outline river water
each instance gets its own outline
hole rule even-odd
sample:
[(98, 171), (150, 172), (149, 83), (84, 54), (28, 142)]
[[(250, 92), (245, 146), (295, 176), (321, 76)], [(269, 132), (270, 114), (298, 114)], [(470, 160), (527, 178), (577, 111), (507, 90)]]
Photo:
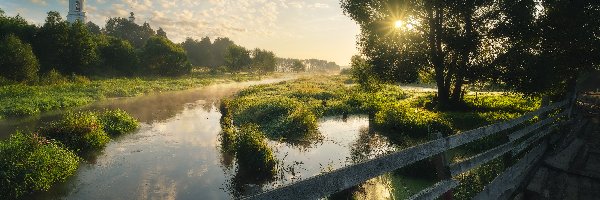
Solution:
[[(218, 109), (220, 99), (234, 95), (237, 91), (252, 85), (283, 81), (288, 79), (273, 79), (260, 81), (214, 85), (192, 90), (155, 94), (138, 97), (106, 100), (77, 110), (123, 109), (141, 121), (141, 127), (133, 133), (114, 139), (104, 150), (89, 158), (81, 165), (77, 173), (65, 182), (58, 184), (48, 192), (43, 192), (32, 195), (27, 199), (230, 199), (252, 194), (286, 184), (371, 158), (396, 149), (386, 138), (370, 131), (368, 116), (331, 117), (319, 119), (319, 130), (323, 136), (323, 140), (311, 141), (302, 145), (285, 143), (277, 141), (269, 141), (269, 145), (276, 155), (279, 171), (274, 180), (258, 182), (236, 175), (236, 164), (231, 155), (224, 154), (220, 149), (219, 134), (221, 130), (219, 120), (221, 116)], [(12, 132), (17, 129), (30, 130), (59, 117), (62, 112), (57, 112), (26, 119), (0, 121), (0, 133)], [(378, 189), (389, 193), (388, 186)], [(6, 139), (8, 133), (1, 136)]]

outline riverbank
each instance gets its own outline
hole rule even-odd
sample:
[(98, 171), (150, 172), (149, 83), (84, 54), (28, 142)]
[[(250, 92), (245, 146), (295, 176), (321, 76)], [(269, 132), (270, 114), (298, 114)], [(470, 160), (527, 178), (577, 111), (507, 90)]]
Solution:
[(281, 74), (260, 75), (252, 74), (229, 74), (217, 75), (198, 74), (189, 76), (176, 78), (154, 78), (150, 77), (138, 78), (117, 78), (66, 82), (61, 84), (43, 85), (21, 85), (23, 84), (0, 86), (0, 119), (34, 116), (44, 112), (86, 105), (108, 98), (129, 97), (133, 97), (151, 93), (170, 91), (177, 91), (200, 87), (212, 84), (232, 82), (239, 82), (253, 80), (259, 80), (266, 77), (274, 77), (281, 76)]

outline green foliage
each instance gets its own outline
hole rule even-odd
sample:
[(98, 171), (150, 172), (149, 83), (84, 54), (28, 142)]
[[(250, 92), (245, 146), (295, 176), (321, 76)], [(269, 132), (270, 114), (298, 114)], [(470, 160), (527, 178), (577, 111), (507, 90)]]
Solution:
[(294, 60), (292, 65), (291, 68), (294, 72), (302, 72), (306, 71), (306, 66), (302, 61), (298, 60)]
[(99, 37), (102, 39), (98, 43), (98, 49), (100, 54), (102, 58), (102, 63), (101, 67), (97, 68), (98, 72), (92, 74), (102, 74), (111, 73), (111, 71), (113, 75), (122, 75), (131, 76), (135, 74), (139, 71), (138, 65), (139, 65), (138, 57), (134, 48), (127, 40), (123, 40), (118, 38), (110, 37)]
[(506, 167), (502, 162), (502, 158), (498, 158), (476, 168), (466, 173), (461, 174), (457, 176), (457, 180), (461, 183), (454, 191), (454, 198), (459, 199), (471, 199), (480, 192), (484, 189), (484, 187), (497, 177), (501, 173), (503, 172)]
[(43, 74), (40, 78), (40, 79), (39, 83), (43, 85), (59, 85), (68, 83), (70, 81), (66, 78), (68, 77), (63, 76), (61, 73), (54, 69), (53, 69)]
[(61, 144), (44, 138), (34, 134), (24, 134), (17, 132), (11, 136), (9, 140), (0, 141), (0, 198), (5, 199), (15, 199), (34, 191), (47, 191), (55, 183), (64, 181), (68, 177), (74, 174), (78, 168), (80, 159), (72, 152), (64, 148)]
[(357, 55), (356, 55), (351, 58), (351, 75), (361, 87), (366, 90), (377, 90), (381, 83), (374, 75), (373, 70), (373, 66), (369, 63), (363, 58)]
[(447, 135), (452, 133), (451, 125), (436, 113), (426, 110), (412, 107), (405, 102), (400, 102), (398, 103), (391, 103), (384, 105), (378, 113), (375, 116), (374, 124), (379, 128), (389, 130), (395, 134), (406, 135), (415, 138), (427, 138), (429, 133), (441, 132)]
[(155, 31), (152, 29), (148, 23), (145, 23), (141, 26), (130, 20), (125, 18), (118, 17), (116, 18), (109, 18), (105, 26), (105, 30), (107, 35), (118, 38), (126, 40), (136, 48), (142, 48), (147, 42), (151, 37), (155, 35)]
[(94, 40), (94, 36), (88, 29), (85, 24), (80, 21), (75, 22), (69, 25), (67, 39), (68, 37), (66, 48), (62, 50), (66, 53), (63, 55), (62, 66), (58, 66), (60, 70), (64, 73), (69, 74), (73, 73), (80, 74), (89, 74), (92, 66), (97, 63), (99, 57), (96, 50), (96, 44)]
[(257, 80), (258, 76), (249, 74), (227, 75), (214, 76), (206, 74), (199, 74), (189, 77), (167, 78), (157, 78), (153, 77), (139, 78), (116, 78), (91, 81), (80, 76), (72, 76), (66, 77), (55, 71), (42, 76), (40, 85), (4, 85), (0, 84), (0, 118), (28, 116), (36, 115), (42, 112), (73, 107), (85, 105), (102, 99), (116, 97), (132, 97), (155, 92), (173, 91), (182, 90), (204, 86), (209, 84), (216, 80), (223, 81), (232, 81), (233, 78), (237, 81)]
[(227, 49), (224, 59), (225, 57), (225, 63), (228, 68), (232, 71), (234, 72), (238, 72), (244, 70), (249, 67), (252, 61), (250, 57), (250, 51), (243, 47), (238, 45), (232, 45)]
[(18, 15), (14, 17), (5, 16), (3, 12), (0, 12), (0, 39), (8, 37), (10, 35), (14, 35), (18, 37), (26, 43), (32, 43), (37, 30), (36, 26), (28, 23), (25, 19)]
[(187, 38), (182, 44), (182, 46), (185, 50), (187, 56), (189, 60), (194, 66), (198, 66), (209, 67), (214, 70), (219, 66), (214, 62), (216, 54), (216, 50), (213, 45), (209, 37), (204, 37), (199, 41), (191, 38)]
[(95, 150), (103, 148), (110, 140), (109, 135), (104, 130), (103, 124), (98, 117), (96, 113), (92, 112), (69, 112), (59, 121), (51, 124), (40, 131), (40, 134), (49, 138), (57, 140), (64, 144), (70, 149), (77, 152), (88, 152), (91, 150)]
[(147, 42), (143, 50), (142, 58), (144, 65), (144, 70), (146, 70), (151, 74), (155, 75), (172, 76), (178, 76), (190, 73), (191, 71), (191, 64), (187, 60), (186, 54), (182, 47), (175, 44), (167, 39), (163, 37), (151, 37)]
[(316, 117), (310, 110), (301, 103), (288, 98), (282, 97), (281, 98), (261, 99), (253, 99), (251, 104), (245, 104), (236, 107), (236, 113), (233, 118), (235, 123), (240, 124), (252, 123), (260, 125), (260, 127), (269, 137), (278, 139), (281, 138), (294, 140), (301, 139), (313, 138), (318, 136)]
[(39, 64), (37, 59), (33, 52), (31, 47), (29, 44), (22, 42), (19, 38), (14, 35), (9, 35), (4, 38), (0, 38), (1, 39), (0, 46), (0, 76), (12, 81), (21, 82), (32, 82), (37, 80), (37, 73), (39, 70)]
[(253, 71), (257, 71), (261, 73), (270, 72), (274, 72), (276, 69), (276, 57), (274, 53), (270, 51), (259, 49), (255, 49), (252, 53), (252, 59), (251, 63), (252, 69)]
[(238, 138), (236, 144), (236, 151), (235, 156), (238, 163), (239, 170), (248, 174), (254, 174), (255, 178), (264, 176), (271, 177), (275, 175), (277, 171), (277, 162), (271, 149), (268, 147), (265, 136), (259, 130), (258, 126), (251, 124), (247, 124), (240, 127)]
[(99, 114), (99, 119), (103, 126), (103, 130), (111, 136), (115, 136), (120, 135), (131, 132), (136, 129), (139, 125), (138, 121), (123, 110), (118, 109), (116, 110), (107, 110)]

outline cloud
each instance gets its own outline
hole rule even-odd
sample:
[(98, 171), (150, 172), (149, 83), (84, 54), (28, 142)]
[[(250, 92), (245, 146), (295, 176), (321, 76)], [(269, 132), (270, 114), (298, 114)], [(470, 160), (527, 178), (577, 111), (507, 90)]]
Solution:
[(47, 5), (47, 2), (44, 0), (30, 0), (31, 2), (38, 5), (45, 6)]
[[(206, 1), (184, 0), (177, 1), (169, 0), (125, 0), (101, 6), (97, 5), (94, 11), (88, 9), (88, 19), (102, 26), (108, 17), (128, 17), (130, 12), (134, 12), (136, 16), (136, 23), (149, 22), (154, 29), (161, 27), (167, 32), (169, 37), (176, 41), (182, 41), (187, 37), (191, 37), (198, 38), (206, 36), (218, 37), (223, 36), (231, 37), (241, 34), (255, 34), (274, 35), (273, 30), (277, 29), (276, 22), (278, 20), (282, 6), (281, 1), (255, 0), (210, 0)], [(96, 0), (97, 4), (103, 4), (103, 2), (111, 0)]]

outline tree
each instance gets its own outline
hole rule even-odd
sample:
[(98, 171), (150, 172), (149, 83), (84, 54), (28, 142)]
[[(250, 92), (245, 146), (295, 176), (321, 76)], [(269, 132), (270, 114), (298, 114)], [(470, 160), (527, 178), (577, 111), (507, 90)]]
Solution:
[(4, 11), (0, 10), (0, 38), (4, 38), (12, 34), (20, 38), (24, 41), (29, 43), (33, 42), (34, 37), (37, 31), (37, 27), (28, 23), (27, 21), (18, 15), (14, 17), (8, 17), (4, 15)]
[(156, 35), (162, 37), (168, 38), (167, 35), (167, 34), (160, 26), (159, 28), (156, 32)]
[(113, 37), (107, 36), (103, 36), (103, 41), (99, 43), (98, 49), (102, 62), (100, 70), (106, 74), (106, 72), (113, 72), (113, 75), (124, 75), (131, 76), (139, 71), (138, 66), (138, 59), (134, 48), (128, 41)]
[(87, 26), (80, 21), (76, 21), (76, 22), (70, 25), (69, 29), (67, 46), (65, 50), (66, 55), (62, 56), (64, 64), (63, 73), (70, 73), (85, 74), (90, 72), (92, 65), (97, 64), (98, 58), (96, 50), (96, 45), (93, 34), (88, 30)]
[(468, 0), (464, 1), (420, 0), (388, 0), (384, 1), (374, 0), (342, 0), (342, 7), (347, 15), (359, 23), (361, 31), (359, 44), (362, 52), (373, 66), (374, 72), (379, 79), (387, 81), (416, 81), (419, 69), (433, 68), (438, 89), (437, 96), (439, 108), (449, 108), (451, 103), (457, 103), (461, 101), (463, 84), (484, 79), (483, 70), (490, 62), (489, 55), (482, 55), (483, 50), (494, 43), (485, 39), (495, 18), (493, 1)]
[(145, 23), (141, 26), (132, 21), (125, 18), (110, 18), (107, 22), (105, 28), (106, 34), (115, 37), (127, 40), (136, 48), (141, 48), (145, 45), (147, 40), (151, 37), (155, 35), (156, 32), (152, 29), (148, 23)]
[(258, 49), (255, 49), (252, 53), (252, 69), (253, 71), (257, 71), (261, 73), (268, 72), (274, 72), (276, 69), (276, 57), (274, 53), (270, 51)]
[(205, 37), (198, 41), (191, 38), (187, 38), (182, 44), (182, 45), (186, 52), (187, 56), (191, 63), (195, 66), (201, 66), (215, 68), (219, 66), (213, 66), (213, 60), (212, 45), (211, 41), (209, 37)]
[(211, 66), (216, 67), (224, 66), (226, 65), (225, 56), (230, 46), (234, 46), (235, 44), (234, 42), (229, 39), (230, 38), (224, 37), (226, 38), (219, 38), (215, 39), (212, 45), (211, 49), (213, 57)]
[(575, 82), (578, 74), (590, 71), (600, 65), (600, 20), (600, 1), (584, 1), (550, 0), (537, 2), (532, 0), (515, 2), (502, 0), (501, 14), (508, 17), (495, 30), (495, 38), (506, 38), (506, 49), (498, 58), (495, 63), (499, 66), (496, 70), (500, 80), (516, 91), (522, 92), (528, 95), (541, 95), (562, 98), (567, 91), (574, 89)]
[(100, 27), (94, 23), (90, 21), (86, 23), (86, 25), (88, 29), (89, 32), (97, 35), (102, 33)]
[(151, 37), (144, 47), (141, 57), (144, 64), (145, 71), (149, 74), (167, 76), (177, 76), (191, 73), (191, 64), (187, 60), (186, 54), (182, 47), (175, 44), (169, 40), (163, 37)]
[(292, 66), (292, 70), (295, 72), (301, 72), (306, 71), (306, 66), (302, 61), (298, 60), (294, 60)]
[(13, 35), (9, 35), (4, 38), (0, 44), (0, 76), (13, 81), (22, 82), (27, 82), (34, 81), (37, 79), (39, 68), (39, 64), (37, 59), (34, 54), (30, 45), (21, 41), (17, 36)]
[(373, 65), (359, 55), (356, 55), (351, 57), (351, 74), (352, 76), (364, 90), (373, 90), (377, 89), (380, 84), (379, 79), (374, 75), (373, 70)]
[(234, 72), (238, 72), (243, 70), (248, 67), (251, 63), (250, 52), (245, 48), (238, 45), (233, 45), (228, 48), (226, 53), (225, 56), (225, 61), (226, 65), (230, 70)]
[(64, 73), (66, 71), (65, 64), (66, 57), (69, 39), (69, 24), (63, 20), (59, 13), (51, 10), (48, 15), (44, 24), (39, 30), (35, 38), (33, 45), (34, 53), (38, 56), (41, 66), (40, 70), (45, 73), (53, 69), (59, 70)]

